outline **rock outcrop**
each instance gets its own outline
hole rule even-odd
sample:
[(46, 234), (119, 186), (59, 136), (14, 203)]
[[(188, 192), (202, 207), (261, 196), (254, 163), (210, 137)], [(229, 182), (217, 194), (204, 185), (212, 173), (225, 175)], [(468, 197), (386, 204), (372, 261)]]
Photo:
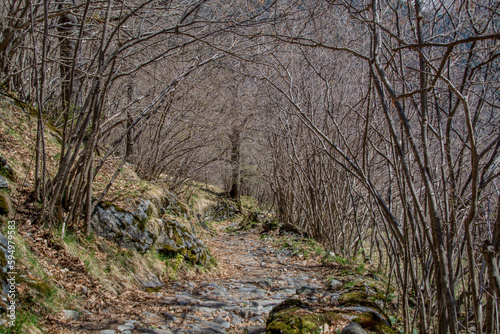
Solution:
[(189, 261), (196, 264), (206, 265), (210, 259), (208, 250), (204, 243), (180, 223), (167, 216), (159, 218), (157, 213), (176, 210), (181, 214), (184, 210), (178, 201), (168, 197), (164, 203), (168, 203), (169, 208), (162, 207), (158, 208), (148, 199), (140, 199), (137, 208), (130, 212), (110, 203), (105, 203), (97, 207), (92, 220), (92, 228), (95, 233), (128, 249), (134, 249), (142, 253), (149, 251), (156, 251), (168, 255), (182, 254)]
[(0, 221), (4, 220), (5, 221), (12, 218), (14, 215), (14, 211), (12, 203), (10, 190), (11, 186), (10, 182), (14, 179), (14, 173), (12, 169), (7, 162), (7, 160), (0, 156)]
[(235, 204), (229, 201), (222, 201), (210, 206), (205, 210), (204, 215), (206, 219), (210, 220), (219, 221), (228, 220), (234, 217), (239, 212)]
[(9, 192), (9, 184), (7, 180), (1, 175), (0, 176), (0, 216), (4, 216), (7, 218), (11, 218), (13, 215), (13, 211), (10, 197)]
[(266, 330), (266, 334), (290, 334), (317, 333), (326, 332), (329, 327), (338, 322), (343, 321), (343, 317), (335, 312), (331, 311), (323, 312), (318, 312), (309, 308), (299, 299), (289, 299), (274, 307), (270, 313), (267, 321)]
[(0, 189), (4, 188), (8, 188), (9, 186), (9, 185), (6, 179), (1, 175), (0, 176)]
[(10, 217), (12, 209), (11, 210), (12, 204), (11, 206), (10, 196), (4, 191), (0, 190), (0, 216), (3, 216)]
[(8, 163), (6, 159), (1, 156), (0, 157), (0, 172), (6, 176), (10, 178), (12, 178), (14, 177), (14, 173), (12, 169)]
[(266, 334), (273, 334), (277, 333), (286, 334), (315, 333), (330, 328), (334, 328), (346, 322), (352, 323), (343, 329), (342, 333), (366, 333), (367, 330), (381, 334), (392, 334), (396, 332), (393, 328), (389, 317), (381, 306), (385, 297), (373, 287), (366, 284), (358, 284), (352, 287), (346, 288), (332, 295), (332, 303), (335, 307), (334, 309), (330, 307), (321, 307), (316, 304), (308, 304), (303, 302), (299, 299), (289, 299), (274, 307), (270, 313), (266, 326)]
[(156, 228), (159, 229), (157, 240), (155, 244), (155, 249), (160, 253), (167, 255), (181, 254), (188, 260), (193, 263), (197, 263), (203, 265), (207, 264), (210, 259), (210, 255), (206, 246), (202, 240), (198, 238), (184, 226), (175, 220), (166, 219), (158, 219)]
[(270, 223), (272, 219), (268, 217), (265, 213), (258, 211), (254, 211), (250, 213), (239, 223), (239, 229), (242, 230), (246, 230), (251, 229), (259, 225), (261, 225), (265, 231), (265, 229), (264, 225)]
[(286, 223), (281, 224), (279, 232), (281, 234), (294, 234), (305, 238), (309, 238), (309, 236), (307, 232), (306, 232), (296, 225), (294, 225), (290, 223), (284, 222)]
[(8, 276), (7, 272), (9, 272), (7, 267), (8, 251), (8, 242), (6, 238), (0, 232), (0, 285), (1, 289), (0, 294), (1, 299), (0, 302), (0, 312), (4, 312), (7, 311), (8, 300), (7, 298), (9, 290)]

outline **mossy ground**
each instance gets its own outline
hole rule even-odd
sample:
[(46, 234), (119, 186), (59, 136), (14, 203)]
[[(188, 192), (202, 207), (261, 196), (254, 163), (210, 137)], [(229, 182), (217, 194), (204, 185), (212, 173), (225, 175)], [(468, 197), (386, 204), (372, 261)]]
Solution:
[(324, 247), (313, 239), (307, 238), (303, 238), (299, 236), (293, 235), (283, 235), (278, 238), (274, 238), (275, 243), (282, 249), (287, 249), (292, 251), (292, 256), (298, 256), (306, 258), (311, 258), (324, 257), (327, 253)]
[[(30, 246), (17, 232), (13, 241), (15, 245), (16, 269), (17, 274), (14, 276), (17, 286), (16, 295), (17, 303), (15, 327), (0, 327), (0, 333), (37, 333), (40, 326), (40, 317), (47, 314), (56, 314), (64, 309), (77, 307), (79, 303), (79, 298), (76, 294), (69, 292), (63, 288), (53, 278), (44, 267), (39, 258), (32, 250)], [(7, 228), (2, 228), (1, 233), (7, 236)]]

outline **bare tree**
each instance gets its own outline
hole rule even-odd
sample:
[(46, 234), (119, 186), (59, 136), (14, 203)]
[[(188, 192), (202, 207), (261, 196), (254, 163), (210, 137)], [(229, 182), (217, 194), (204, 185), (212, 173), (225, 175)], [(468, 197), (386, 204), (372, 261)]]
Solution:
[[(485, 2), (483, 9), (473, 13), (485, 19), (481, 23), (473, 19), (466, 3), (370, 2), (314, 3), (307, 13), (309, 20), (259, 33), (258, 37), (284, 43), (281, 53), (274, 53), (267, 65), (257, 67), (258, 75), (270, 88), (268, 96), (281, 114), (276, 121), (286, 124), (280, 132), (290, 144), (273, 144), (268, 148), (276, 152), (276, 171), (269, 179), (277, 197), (278, 213), (314, 232), (325, 228), (324, 218), (333, 226), (353, 222), (351, 233), (362, 241), (371, 239), (371, 248), (383, 245), (398, 281), (403, 291), (403, 315), (406, 320), (405, 332), (412, 332), (417, 321), (420, 332), (458, 333), (474, 326), (478, 332), (499, 332), (499, 327), (492, 320), (498, 313), (498, 306), (490, 298), (496, 294), (484, 289), (495, 282), (484, 275), (485, 265), (481, 243), (493, 236), (493, 224), (487, 224), (486, 202), (498, 206), (498, 165), (499, 126), (495, 98), (498, 87), (496, 44), (500, 37), (493, 22), (498, 8)], [(336, 189), (346, 189), (348, 205), (335, 207), (343, 214), (335, 224), (335, 210), (327, 210), (328, 206), (316, 204), (319, 191), (331, 182), (317, 174), (322, 162), (318, 155), (337, 168), (331, 170), (346, 182), (334, 185)], [(370, 236), (364, 238), (365, 224), (371, 221)], [(302, 130), (296, 129), (294, 118), (304, 125)], [(282, 137), (273, 136), (270, 143), (282, 141)], [(314, 140), (307, 139), (307, 133), (314, 133)]]

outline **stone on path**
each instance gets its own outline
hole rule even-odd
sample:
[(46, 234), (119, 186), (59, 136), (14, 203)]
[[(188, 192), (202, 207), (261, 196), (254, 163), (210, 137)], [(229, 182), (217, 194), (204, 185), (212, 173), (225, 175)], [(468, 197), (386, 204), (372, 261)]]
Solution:
[(354, 322), (350, 324), (343, 329), (340, 334), (367, 334), (367, 333), (359, 324)]
[(64, 315), (64, 319), (67, 320), (78, 320), (80, 317), (80, 312), (72, 310), (63, 310)]
[(329, 287), (330, 289), (335, 290), (339, 288), (343, 285), (339, 280), (333, 279), (330, 282)]
[(151, 334), (174, 334), (172, 331), (163, 329), (159, 329), (143, 328), (139, 328), (138, 331), (142, 333)]

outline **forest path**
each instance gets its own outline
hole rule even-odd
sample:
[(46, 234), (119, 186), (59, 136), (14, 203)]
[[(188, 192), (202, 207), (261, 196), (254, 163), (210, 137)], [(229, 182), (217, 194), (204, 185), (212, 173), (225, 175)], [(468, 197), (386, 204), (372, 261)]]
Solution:
[(325, 298), (331, 298), (331, 293), (327, 292), (323, 277), (327, 268), (314, 259), (306, 259), (303, 255), (293, 256), (293, 249), (280, 247), (272, 238), (261, 238), (257, 231), (250, 231), (239, 234), (226, 233), (225, 229), (229, 223), (221, 223), (216, 228), (218, 233), (205, 241), (218, 262), (218, 271), (216, 276), (209, 278), (204, 275), (167, 284), (146, 303), (138, 304), (142, 309), (130, 314), (121, 314), (120, 320), (104, 321), (88, 333), (116, 334), (147, 333), (165, 334), (176, 333), (264, 333), (267, 317), (272, 308), (288, 298), (301, 295), (302, 299), (313, 303)]

